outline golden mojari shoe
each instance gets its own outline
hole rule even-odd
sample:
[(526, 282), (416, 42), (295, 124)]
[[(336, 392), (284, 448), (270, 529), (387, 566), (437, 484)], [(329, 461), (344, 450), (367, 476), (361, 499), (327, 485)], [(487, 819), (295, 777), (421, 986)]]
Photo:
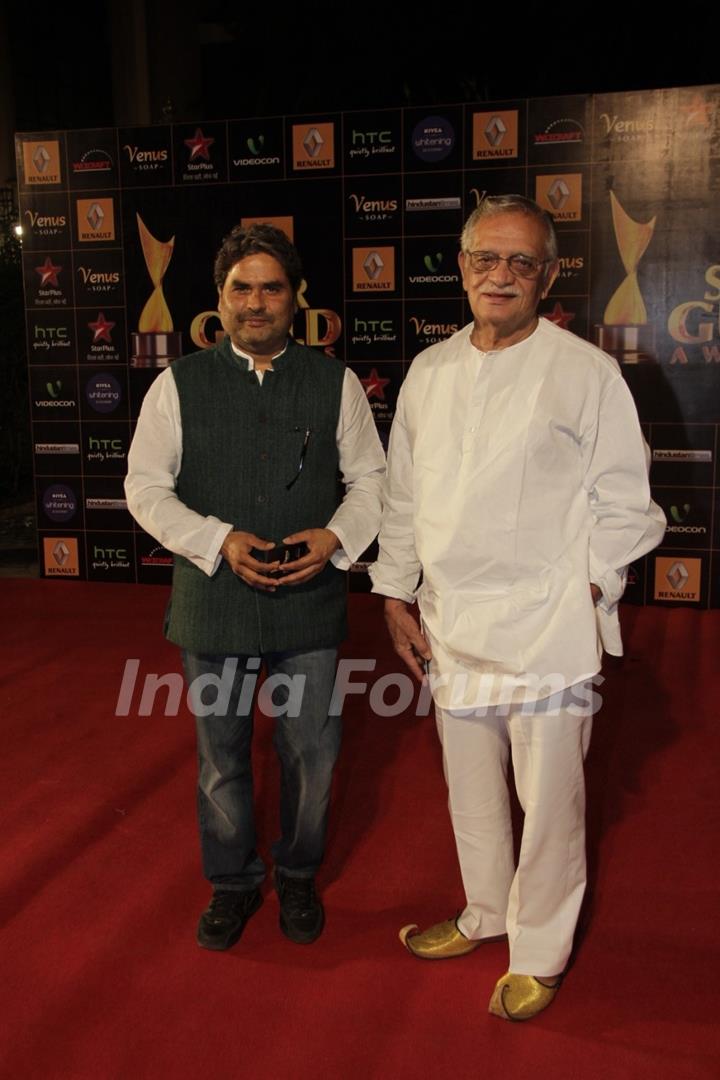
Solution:
[(420, 932), (416, 924), (411, 924), (402, 928), (399, 933), (400, 942), (414, 955), (424, 959), (443, 959), (464, 956), (475, 950), (483, 942), (479, 940), (471, 940), (465, 937), (458, 928), (454, 917)]
[(497, 983), (489, 1003), (489, 1013), (514, 1022), (530, 1019), (549, 1006), (553, 1000), (561, 984), (562, 976), (558, 976), (552, 985), (546, 985), (533, 976), (517, 974), (507, 972)]

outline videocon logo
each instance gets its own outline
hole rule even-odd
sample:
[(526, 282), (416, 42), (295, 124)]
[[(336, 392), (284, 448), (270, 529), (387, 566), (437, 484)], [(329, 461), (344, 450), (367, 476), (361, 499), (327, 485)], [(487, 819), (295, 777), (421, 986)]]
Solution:
[(444, 255), (440, 250), (433, 253), (426, 253), (422, 258), (424, 273), (408, 276), (408, 283), (413, 286), (435, 285), (444, 284), (450, 286), (457, 285), (460, 281), (457, 273), (452, 272), (452, 267), (447, 267), (445, 272), (440, 272), (444, 262)]
[(34, 405), (38, 408), (72, 408), (76, 406), (76, 401), (62, 396), (63, 381), (60, 379), (46, 381), (44, 388), (47, 396), (40, 395), (34, 401)]
[(681, 508), (675, 505), (670, 506), (670, 513), (673, 520), (678, 524), (680, 524), (685, 521), (690, 511), (690, 504), (686, 503)]
[(259, 156), (263, 150), (264, 144), (264, 135), (260, 134), (256, 139), (249, 137), (246, 141), (249, 150), (255, 157)]

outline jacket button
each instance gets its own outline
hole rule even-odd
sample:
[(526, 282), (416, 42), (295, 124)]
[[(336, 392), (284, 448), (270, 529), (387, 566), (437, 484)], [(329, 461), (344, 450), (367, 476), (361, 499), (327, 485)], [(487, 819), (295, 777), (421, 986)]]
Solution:
[(269, 456), (268, 452), (264, 451), (260, 453), (259, 457), (261, 461), (265, 461), (268, 460)]
[(257, 497), (257, 502), (261, 504), (266, 502), (266, 496), (263, 494), (259, 494)]

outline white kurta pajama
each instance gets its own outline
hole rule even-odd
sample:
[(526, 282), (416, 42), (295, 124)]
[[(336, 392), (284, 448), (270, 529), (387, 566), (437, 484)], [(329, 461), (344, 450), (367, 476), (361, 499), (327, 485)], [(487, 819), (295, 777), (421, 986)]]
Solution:
[[(484, 353), (470, 344), (471, 325), (415, 358), (400, 393), (390, 444), (386, 498), (378, 561), (372, 569), (374, 591), (412, 603), (416, 595), (433, 657), (431, 672), (458, 851), (468, 903), (458, 925), (472, 939), (509, 931), (512, 971), (545, 976), (565, 967), (585, 883), (583, 758), (589, 738), (591, 718), (566, 705), (600, 667), (602, 649), (622, 653), (617, 610), (628, 564), (658, 544), (664, 529), (663, 514), (650, 499), (645, 445), (629, 390), (614, 360), (578, 337), (542, 319), (530, 337), (505, 349)], [(505, 773), (511, 743), (519, 797), (526, 813), (520, 864), (513, 877), (512, 841)], [(554, 716), (530, 715), (548, 696), (572, 687)], [(599, 585), (603, 597), (594, 608), (589, 582)]]

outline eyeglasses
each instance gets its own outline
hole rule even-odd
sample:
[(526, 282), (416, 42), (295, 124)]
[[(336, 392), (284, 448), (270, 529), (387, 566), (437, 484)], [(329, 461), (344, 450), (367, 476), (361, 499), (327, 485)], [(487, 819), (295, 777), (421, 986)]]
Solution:
[(474, 271), (482, 273), (489, 272), (495, 269), (501, 261), (505, 261), (511, 272), (517, 276), (525, 278), (532, 278), (536, 276), (544, 265), (553, 261), (549, 259), (541, 260), (535, 257), (519, 253), (506, 257), (500, 256), (496, 253), (488, 251), (473, 251), (464, 253)]

